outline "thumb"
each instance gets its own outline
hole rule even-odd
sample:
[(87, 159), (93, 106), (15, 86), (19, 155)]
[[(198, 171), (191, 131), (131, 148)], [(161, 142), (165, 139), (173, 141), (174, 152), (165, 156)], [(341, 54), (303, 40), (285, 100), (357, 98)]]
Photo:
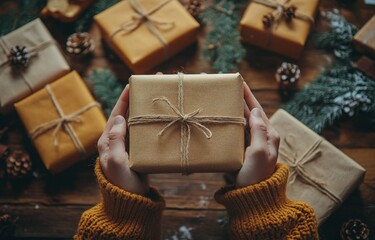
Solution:
[(109, 137), (109, 148), (112, 153), (118, 153), (119, 150), (121, 154), (125, 152), (125, 146), (126, 126), (126, 122), (123, 116), (119, 115), (117, 115), (114, 119), (112, 128), (110, 129), (108, 137)]
[(250, 148), (256, 151), (258, 150), (262, 150), (266, 149), (267, 143), (267, 126), (262, 117), (262, 110), (258, 108), (255, 108), (251, 110), (249, 121), (251, 137), (251, 143)]

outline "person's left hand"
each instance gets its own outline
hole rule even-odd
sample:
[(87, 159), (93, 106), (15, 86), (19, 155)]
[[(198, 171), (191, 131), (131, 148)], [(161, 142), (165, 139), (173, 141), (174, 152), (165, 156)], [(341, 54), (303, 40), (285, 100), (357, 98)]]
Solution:
[(124, 117), (127, 112), (129, 103), (129, 85), (127, 85), (118, 100), (109, 118), (105, 129), (98, 142), (98, 148), (100, 159), (100, 164), (103, 172), (107, 179), (113, 184), (129, 192), (144, 195), (148, 194), (149, 187), (147, 175), (141, 175), (133, 171), (129, 167), (129, 163), (128, 154), (125, 148), (126, 131), (127, 125)]

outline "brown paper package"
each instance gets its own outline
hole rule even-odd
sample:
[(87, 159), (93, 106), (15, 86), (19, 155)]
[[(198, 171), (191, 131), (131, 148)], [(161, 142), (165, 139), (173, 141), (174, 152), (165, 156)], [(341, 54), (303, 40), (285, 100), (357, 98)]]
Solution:
[[(330, 143), (322, 138), (318, 135), (285, 111), (280, 109), (270, 119), (271, 125), (279, 132), (281, 140), (279, 152), (279, 157), (278, 162), (287, 163), (280, 153), (283, 149), (287, 149), (285, 139), (289, 139), (292, 148), (288, 154), (292, 158), (299, 159), (313, 146), (316, 141), (320, 139), (321, 141), (316, 150), (320, 152), (316, 158), (302, 165), (307, 174), (318, 181), (343, 202), (348, 196), (363, 180), (363, 178), (366, 170)], [(287, 185), (287, 196), (293, 200), (300, 200), (309, 203), (314, 209), (317, 216), (318, 224), (322, 224), (333, 212), (341, 204), (334, 201), (324, 193), (305, 181), (301, 176), (297, 175), (294, 182)]]
[[(281, 20), (276, 29), (271, 27), (270, 29), (265, 28), (262, 21), (264, 15), (271, 13), (275, 9), (256, 3), (250, 3), (243, 16), (240, 23), (242, 40), (245, 42), (262, 48), (297, 60), (301, 54), (310, 31), (312, 25), (310, 21), (303, 20), (295, 18), (292, 21), (288, 22), (283, 19)], [(319, 4), (319, 0), (291, 0), (289, 5), (293, 5), (297, 7), (297, 11), (313, 18), (315, 17)]]
[[(37, 19), (29, 23), (2, 37), (0, 44), (0, 63), (6, 63), (0, 67), (0, 111), (5, 112), (9, 111), (13, 106), (14, 102), (18, 101), (43, 87), (46, 84), (55, 80), (69, 72), (70, 68), (54, 39), (52, 37), (40, 19)], [(31, 57), (28, 66), (20, 68), (15, 68), (7, 61), (9, 52), (11, 47), (20, 46), (25, 46), (29, 49), (39, 46), (46, 42), (51, 42), (46, 47), (38, 51), (37, 56)], [(28, 81), (32, 87), (32, 89), (27, 85), (26, 81)]]
[(355, 45), (356, 50), (375, 59), (375, 16), (373, 16), (356, 34), (353, 39), (354, 47)]
[[(79, 116), (80, 121), (70, 123), (78, 138), (86, 150), (85, 154), (80, 153), (70, 137), (63, 127), (57, 133), (58, 145), (54, 146), (54, 137), (53, 133), (55, 128), (49, 130), (34, 139), (33, 142), (47, 169), (53, 173), (58, 173), (69, 167), (80, 160), (84, 160), (96, 152), (96, 144), (106, 125), (106, 118), (99, 107), (93, 107)], [(83, 107), (95, 101), (85, 84), (77, 73), (73, 71), (49, 85), (65, 115), (68, 115), (83, 108)], [(16, 109), (25, 127), (29, 134), (37, 127), (44, 123), (61, 118), (45, 88), (15, 104)]]
[[(184, 107), (185, 113), (191, 113), (199, 108), (203, 111), (197, 116), (218, 116), (243, 117), (244, 112), (243, 105), (243, 80), (240, 74), (187, 74), (183, 75), (184, 101)], [(159, 131), (165, 127), (166, 123), (149, 123), (151, 124), (133, 125), (129, 126), (130, 142), (130, 168), (140, 173), (182, 173), (180, 153), (181, 127), (179, 123), (172, 125), (162, 136), (158, 136)], [(206, 124), (213, 134), (211, 139), (207, 139), (203, 133), (192, 127), (188, 158), (189, 172), (225, 172), (239, 170), (243, 164), (244, 144), (244, 126), (240, 124)], [(129, 78), (130, 88), (130, 109), (129, 118), (144, 115), (175, 115), (168, 105), (160, 102), (153, 103), (154, 98), (164, 96), (177, 106), (178, 92), (178, 75), (134, 75)]]
[[(159, 29), (159, 31), (166, 40), (169, 48), (165, 49), (163, 45), (154, 34), (151, 33), (144, 22), (136, 29), (128, 33), (122, 32), (117, 33), (111, 40), (110, 35), (114, 32), (119, 29), (122, 24), (131, 22), (134, 11), (127, 0), (124, 0), (95, 16), (94, 19), (98, 26), (101, 32), (103, 37), (108, 44), (120, 57), (134, 73), (138, 74), (147, 73), (149, 70), (158, 65), (196, 41), (199, 24), (185, 9), (177, 0), (173, 0), (155, 12), (151, 16), (161, 21), (170, 22), (174, 22), (174, 27), (166, 30)], [(137, 0), (146, 11), (152, 9), (164, 0)]]

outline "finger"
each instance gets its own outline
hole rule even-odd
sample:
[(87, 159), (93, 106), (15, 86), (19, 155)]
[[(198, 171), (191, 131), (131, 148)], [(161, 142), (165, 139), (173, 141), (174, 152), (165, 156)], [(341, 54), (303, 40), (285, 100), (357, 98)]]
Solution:
[(245, 101), (244, 103), (244, 115), (247, 120), (249, 120), (250, 114), (250, 110), (247, 105)]
[(126, 113), (128, 109), (129, 103), (129, 85), (127, 84), (120, 96), (115, 106), (114, 107), (108, 120), (108, 122), (104, 132), (107, 133), (109, 132), (113, 125), (113, 118), (118, 115), (125, 116)]
[(251, 91), (248, 85), (244, 82), (243, 85), (244, 93), (244, 97), (247, 107), (251, 110), (254, 108), (260, 108), (262, 111), (262, 117), (266, 124), (269, 125), (269, 120), (260, 104)]
[(258, 151), (263, 153), (258, 153), (261, 154), (266, 153), (265, 149), (267, 150), (268, 146), (267, 137), (267, 126), (263, 120), (262, 116), (261, 109), (257, 108), (255, 108), (251, 111), (250, 116), (250, 121), (249, 121), (251, 136), (251, 143), (250, 147), (253, 151), (258, 152)]
[(274, 162), (278, 161), (277, 160), (279, 146), (280, 142), (280, 138), (278, 132), (274, 129), (271, 126), (269, 129), (268, 127), (269, 137), (268, 135), (269, 143), (269, 152), (270, 160), (272, 160)]
[(112, 127), (109, 132), (108, 136), (109, 142), (109, 150), (110, 156), (108, 160), (108, 164), (110, 164), (109, 160), (110, 161), (116, 165), (124, 163), (125, 158), (126, 154), (125, 147), (126, 125), (126, 121), (122, 115), (118, 115), (114, 117), (114, 122)]

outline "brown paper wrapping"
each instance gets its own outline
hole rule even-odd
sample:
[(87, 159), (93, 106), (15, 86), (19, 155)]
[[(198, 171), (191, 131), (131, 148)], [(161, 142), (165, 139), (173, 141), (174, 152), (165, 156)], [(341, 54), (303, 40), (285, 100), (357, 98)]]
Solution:
[[(264, 27), (262, 20), (264, 15), (271, 13), (275, 9), (254, 2), (249, 4), (240, 22), (242, 39), (243, 41), (276, 53), (295, 59), (299, 58), (303, 49), (312, 25), (310, 21), (294, 18), (291, 22), (287, 22), (283, 18), (276, 28), (272, 27), (268, 29)], [(319, 4), (319, 0), (291, 0), (289, 5), (293, 5), (297, 7), (297, 11), (313, 18), (315, 17)]]
[[(327, 189), (340, 199), (344, 201), (353, 190), (362, 182), (366, 170), (347, 156), (334, 146), (327, 141), (323, 139), (284, 110), (279, 109), (270, 119), (271, 124), (279, 133), (281, 138), (278, 162), (282, 162), (290, 165), (282, 156), (280, 152), (287, 148), (285, 139), (289, 139), (289, 142), (292, 143), (293, 151), (287, 155), (299, 158), (318, 140), (322, 140), (316, 151), (320, 151), (316, 158), (311, 161), (307, 162), (302, 166), (308, 175), (320, 182)], [(340, 204), (334, 201), (315, 187), (308, 183), (299, 175), (297, 175), (294, 182), (287, 185), (287, 196), (293, 200), (300, 200), (309, 203), (314, 209), (319, 224), (323, 223), (324, 221)]]
[(42, 9), (41, 14), (43, 16), (50, 16), (63, 22), (72, 22), (76, 20), (84, 10), (88, 8), (93, 2), (95, 0), (81, 0), (79, 1), (71, 1), (69, 2), (69, 6), (65, 9), (61, 11), (51, 11), (47, 6)]
[[(68, 73), (70, 68), (58, 47), (53, 42), (55, 41), (39, 18), (6, 35), (2, 37), (2, 41), (0, 41), (0, 63), (5, 63), (4, 65), (0, 66), (0, 110), (4, 112), (10, 110), (14, 102), (18, 101), (43, 87), (46, 84)], [(18, 68), (16, 69), (8, 63), (6, 63), (11, 47), (20, 46), (25, 46), (29, 49), (40, 45), (46, 42), (52, 42), (48, 46), (38, 51), (37, 55), (31, 58), (29, 64), (24, 68)], [(32, 85), (32, 89), (29, 88), (25, 81), (25, 78)]]
[(353, 39), (353, 42), (355, 47), (357, 51), (361, 52), (373, 58), (375, 58), (375, 16), (373, 16), (356, 34)]
[[(201, 108), (202, 112), (197, 116), (220, 116), (243, 117), (243, 80), (240, 74), (198, 74), (194, 75), (186, 74), (183, 81), (184, 91), (184, 108), (186, 114)], [(188, 158), (189, 172), (221, 172), (234, 171), (240, 169), (243, 163), (244, 145), (244, 126), (240, 124), (221, 124), (205, 124), (213, 133), (212, 139), (208, 139), (199, 131), (192, 126)], [(138, 172), (147, 173), (181, 173), (180, 143), (181, 137), (180, 131), (181, 127), (178, 123), (171, 126), (162, 136), (158, 136), (159, 131), (165, 127), (166, 123), (154, 123), (150, 124), (134, 125), (129, 126), (130, 142), (130, 168)], [(178, 91), (178, 75), (134, 75), (129, 78), (130, 88), (130, 101), (129, 118), (141, 115), (173, 115), (173, 111), (165, 104), (158, 102), (152, 103), (153, 99), (162, 96), (167, 97), (172, 103), (177, 105)]]
[[(101, 31), (103, 37), (107, 42), (134, 73), (138, 74), (145, 73), (154, 67), (158, 65), (185, 48), (196, 40), (197, 36), (197, 32), (199, 25), (196, 20), (192, 17), (178, 1), (174, 0), (164, 6), (151, 15), (161, 21), (172, 22), (176, 25), (168, 30), (158, 30), (168, 43), (168, 49), (166, 50), (158, 38), (150, 32), (145, 23), (143, 23), (136, 29), (130, 33), (118, 32), (110, 41), (110, 35), (114, 32), (119, 29), (121, 25), (131, 21), (135, 11), (130, 6), (129, 1), (125, 0), (117, 4), (97, 15), (94, 18)], [(138, 0), (146, 11), (150, 10), (164, 0)]]
[[(96, 152), (96, 143), (105, 128), (106, 120), (100, 108), (94, 107), (80, 115), (80, 122), (72, 122), (70, 123), (79, 139), (86, 150), (85, 154), (80, 153), (63, 126), (58, 132), (57, 136), (59, 143), (56, 147), (54, 144), (54, 136), (53, 134), (54, 128), (37, 137), (33, 141), (35, 146), (47, 169), (54, 173), (60, 172), (77, 162), (86, 158)], [(50, 87), (63, 111), (67, 115), (79, 110), (90, 103), (94, 102), (94, 99), (79, 75), (74, 71), (51, 84)], [(15, 104), (16, 109), (21, 119), (29, 134), (34, 129), (44, 123), (60, 118), (55, 106), (54, 106), (50, 97), (45, 89), (43, 89)]]

